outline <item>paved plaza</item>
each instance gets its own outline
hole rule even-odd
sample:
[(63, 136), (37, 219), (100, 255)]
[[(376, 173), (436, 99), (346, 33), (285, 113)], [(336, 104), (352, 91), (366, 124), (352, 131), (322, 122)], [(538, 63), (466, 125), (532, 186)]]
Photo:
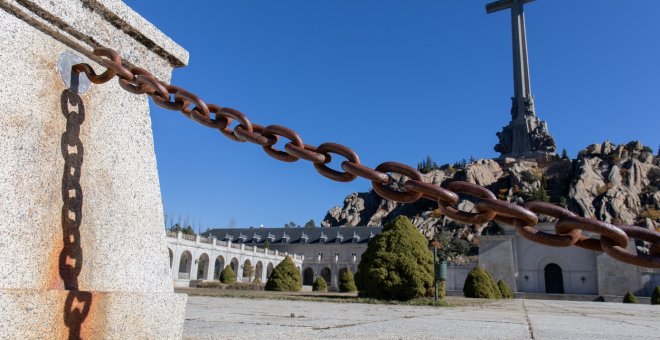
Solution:
[(658, 339), (660, 335), (660, 306), (613, 303), (536, 300), (522, 299), (497, 301), (490, 303), (458, 307), (428, 307), (370, 304), (340, 303), (189, 296), (184, 327), (184, 339), (399, 339), (623, 339)]

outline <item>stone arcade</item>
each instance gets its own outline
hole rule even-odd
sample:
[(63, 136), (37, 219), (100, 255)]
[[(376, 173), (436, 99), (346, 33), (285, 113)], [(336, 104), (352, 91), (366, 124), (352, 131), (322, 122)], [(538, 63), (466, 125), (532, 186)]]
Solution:
[(323, 276), (331, 289), (336, 289), (338, 285), (338, 278), (341, 271), (348, 270), (355, 274), (362, 254), (366, 250), (368, 241), (374, 236), (382, 233), (382, 227), (342, 227), (340, 228), (250, 228), (228, 229), (212, 229), (203, 234), (208, 237), (213, 237), (242, 246), (248, 245), (257, 247), (264, 247), (267, 243), (271, 251), (294, 253), (303, 255), (302, 268), (303, 285), (310, 286), (318, 276)]
[[(218, 240), (214, 237), (205, 237), (198, 235), (187, 235), (180, 232), (168, 232), (167, 237), (170, 266), (175, 287), (189, 287), (191, 280), (219, 280), (222, 269), (229, 264), (240, 282), (250, 282), (257, 277), (264, 284), (274, 268), (287, 256), (291, 258), (298, 269), (302, 274), (303, 255), (291, 254), (287, 252), (280, 252), (242, 243)], [(251, 274), (247, 268), (253, 269)]]

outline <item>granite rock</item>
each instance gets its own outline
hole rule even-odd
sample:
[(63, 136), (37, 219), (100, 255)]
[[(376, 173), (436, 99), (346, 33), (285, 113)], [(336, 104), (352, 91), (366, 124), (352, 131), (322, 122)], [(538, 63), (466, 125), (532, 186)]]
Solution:
[[(636, 141), (619, 145), (607, 141), (599, 144), (592, 144), (581, 151), (575, 160), (556, 159), (540, 160), (519, 159), (511, 161), (484, 159), (473, 161), (458, 168), (446, 165), (422, 175), (425, 182), (446, 186), (449, 181), (460, 180), (485, 186), (501, 199), (518, 203), (545, 198), (556, 204), (562, 204), (581, 216), (593, 217), (606, 222), (632, 224), (653, 228), (660, 226), (660, 157), (654, 156), (649, 148)], [(427, 238), (432, 239), (438, 231), (448, 232), (454, 237), (459, 237), (476, 244), (480, 234), (485, 226), (474, 226), (461, 224), (444, 217), (437, 209), (437, 203), (423, 199), (411, 204), (401, 204), (384, 199), (371, 191), (362, 193), (351, 193), (344, 201), (343, 206), (330, 209), (322, 222), (322, 227), (353, 226), (379, 226), (399, 215), (407, 215)], [(457, 205), (463, 211), (474, 211), (473, 204), (466, 198)], [(400, 190), (403, 186), (403, 179), (395, 174), (390, 187)], [(550, 220), (549, 216), (541, 216), (543, 220)]]

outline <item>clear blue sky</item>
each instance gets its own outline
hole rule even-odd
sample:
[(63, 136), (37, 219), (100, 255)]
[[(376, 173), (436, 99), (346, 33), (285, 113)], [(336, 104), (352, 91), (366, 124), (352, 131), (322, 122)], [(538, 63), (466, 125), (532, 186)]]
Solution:
[[(317, 145), (329, 140), (354, 147), (364, 163), (373, 167), (389, 160), (415, 165), (428, 154), (441, 164), (471, 157), (483, 158), (495, 157), (496, 132), (508, 123), (512, 83), (510, 15), (508, 11), (487, 15), (483, 6), (489, 1), (390, 0), (352, 1), (162, 1), (156, 2), (131, 0), (125, 2), (190, 52), (190, 65), (174, 71), (172, 82), (197, 93), (209, 102), (242, 110), (256, 123), (286, 125), (297, 131), (306, 143)], [(660, 0), (613, 1), (538, 0), (525, 6), (532, 85), (538, 115), (547, 122), (560, 150), (565, 147), (571, 156), (588, 145), (609, 139), (618, 144), (637, 139), (657, 150), (660, 138)], [(167, 214), (207, 227), (227, 227), (233, 218), (237, 227), (259, 226), (278, 227), (292, 220), (302, 225), (311, 218), (318, 224), (330, 207), (341, 204), (347, 193), (370, 190), (370, 183), (360, 178), (350, 183), (336, 183), (319, 176), (309, 162), (283, 163), (270, 158), (256, 145), (234, 142), (175, 113), (152, 106), (152, 117), (162, 193)]]

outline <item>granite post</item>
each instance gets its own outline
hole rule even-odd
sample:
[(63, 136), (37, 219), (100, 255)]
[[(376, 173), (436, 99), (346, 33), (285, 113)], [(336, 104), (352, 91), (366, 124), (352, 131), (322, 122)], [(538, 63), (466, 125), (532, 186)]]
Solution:
[(62, 338), (117, 339), (141, 338), (158, 339), (181, 338), (186, 296), (174, 293), (164, 228), (163, 214), (147, 96), (126, 93), (115, 80), (102, 85), (90, 85), (84, 78), (72, 79), (67, 73), (71, 63), (83, 61), (102, 71), (91, 52), (97, 47), (115, 48), (127, 62), (146, 68), (164, 81), (169, 81), (172, 69), (187, 64), (188, 53), (119, 0), (0, 0), (0, 106), (0, 201), (0, 339)]
[(518, 291), (515, 249), (515, 234), (508, 233), (504, 235), (482, 235), (480, 239), (479, 248), (479, 253), (478, 262), (481, 267), (486, 269), (493, 277), (497, 281), (501, 279), (505, 282), (510, 289), (514, 292)]
[[(629, 291), (636, 295), (643, 294), (643, 285), (641, 272), (642, 268), (616, 260), (605, 253), (601, 253), (596, 256), (598, 288), (598, 294), (601, 296), (623, 296)], [(636, 250), (632, 238), (628, 245), (627, 250), (634, 253)]]

